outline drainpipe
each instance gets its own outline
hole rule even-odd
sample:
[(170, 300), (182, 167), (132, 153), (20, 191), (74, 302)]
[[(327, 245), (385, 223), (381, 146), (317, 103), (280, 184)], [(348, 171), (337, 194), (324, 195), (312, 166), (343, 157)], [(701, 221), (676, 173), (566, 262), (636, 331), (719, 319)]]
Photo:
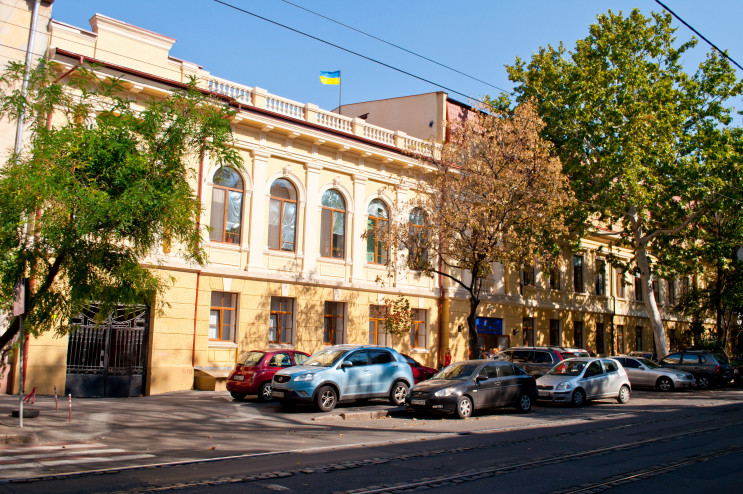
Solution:
[[(200, 268), (197, 272), (194, 312), (193, 337), (192, 348), (192, 371), (195, 366), (196, 336), (197, 326), (197, 319), (199, 300), (200, 277), (201, 277), (202, 270)], [(198, 178), (197, 197), (200, 206), (202, 202), (202, 186), (203, 180), (204, 152), (202, 152), (200, 157)], [(197, 228), (200, 232), (201, 223), (199, 214), (197, 221)]]

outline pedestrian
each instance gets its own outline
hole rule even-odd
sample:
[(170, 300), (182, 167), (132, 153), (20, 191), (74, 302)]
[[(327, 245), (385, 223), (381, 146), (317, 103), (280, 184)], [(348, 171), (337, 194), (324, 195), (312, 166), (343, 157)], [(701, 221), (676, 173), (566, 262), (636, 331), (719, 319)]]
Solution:
[(493, 348), (492, 347), (490, 353), (489, 358), (492, 359), (496, 359), (499, 353), (499, 349), (496, 347)]
[(447, 348), (444, 355), (443, 362), (441, 368), (447, 367), (447, 366), (451, 364), (451, 360), (452, 360), (450, 348)]

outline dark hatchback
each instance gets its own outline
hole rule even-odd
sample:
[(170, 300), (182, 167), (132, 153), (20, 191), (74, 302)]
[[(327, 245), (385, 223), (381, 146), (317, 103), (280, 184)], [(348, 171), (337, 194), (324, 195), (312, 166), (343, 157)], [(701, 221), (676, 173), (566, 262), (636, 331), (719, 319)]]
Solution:
[(405, 399), (409, 411), (425, 411), (455, 414), (461, 418), (467, 418), (476, 410), (513, 406), (522, 412), (529, 412), (536, 397), (536, 382), (534, 377), (507, 361), (495, 360), (470, 360), (451, 364), (431, 379), (417, 384)]

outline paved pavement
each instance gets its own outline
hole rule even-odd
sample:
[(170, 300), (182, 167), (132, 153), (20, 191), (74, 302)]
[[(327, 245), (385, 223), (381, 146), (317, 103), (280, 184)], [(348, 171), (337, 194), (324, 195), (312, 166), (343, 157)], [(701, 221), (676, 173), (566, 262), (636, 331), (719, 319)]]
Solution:
[(200, 462), (233, 457), (261, 457), (275, 453), (308, 453), (339, 448), (370, 447), (431, 439), (438, 440), (470, 433), (532, 429), (623, 416), (648, 416), (659, 413), (743, 403), (743, 390), (731, 388), (725, 390), (666, 393), (635, 391), (629, 405), (619, 405), (613, 400), (607, 400), (579, 409), (562, 406), (538, 406), (531, 414), (520, 414), (512, 410), (501, 410), (477, 415), (466, 421), (436, 416), (410, 416), (401, 408), (391, 407), (387, 401), (373, 400), (363, 406), (356, 404), (340, 404), (332, 413), (320, 413), (302, 406), (288, 412), (275, 403), (260, 403), (254, 400), (233, 401), (226, 392), (184, 391), (137, 398), (72, 398), (72, 418), (70, 422), (68, 401), (60, 399), (57, 407), (52, 396), (38, 396), (33, 407), (39, 411), (39, 417), (24, 419), (24, 429), (18, 428), (18, 418), (10, 415), (18, 406), (18, 396), (0, 395), (0, 480), (126, 466), (152, 465), (173, 462)]

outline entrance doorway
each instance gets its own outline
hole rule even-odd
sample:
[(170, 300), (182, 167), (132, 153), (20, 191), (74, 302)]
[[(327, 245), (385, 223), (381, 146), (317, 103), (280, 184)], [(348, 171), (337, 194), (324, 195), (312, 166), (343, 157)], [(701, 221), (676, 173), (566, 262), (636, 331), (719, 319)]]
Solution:
[(144, 392), (149, 324), (149, 306), (124, 307), (119, 305), (103, 322), (97, 322), (98, 305), (91, 305), (72, 321), (71, 326), (77, 328), (69, 334), (67, 358), (66, 393), (78, 397), (118, 397), (141, 396)]

